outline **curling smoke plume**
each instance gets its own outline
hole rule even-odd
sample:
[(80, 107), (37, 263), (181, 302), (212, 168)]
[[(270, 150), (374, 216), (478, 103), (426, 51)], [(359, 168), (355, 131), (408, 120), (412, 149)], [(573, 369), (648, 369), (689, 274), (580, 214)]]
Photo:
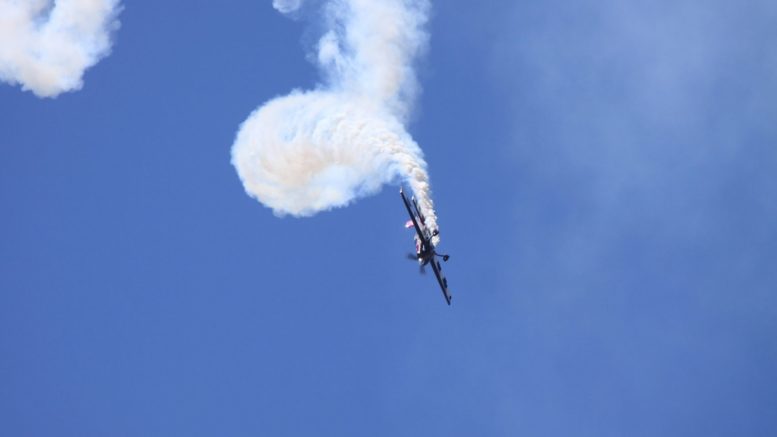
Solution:
[(83, 72), (109, 53), (111, 44), (110, 37), (112, 31), (118, 28), (116, 17), (120, 9), (119, 0), (0, 0), (0, 80), (13, 84), (19, 83), (26, 90), (30, 90), (40, 97), (54, 97), (63, 92), (81, 89)]
[[(248, 194), (272, 209), (277, 215), (309, 216), (321, 211), (346, 205), (358, 198), (377, 192), (383, 184), (404, 180), (412, 189), (431, 229), (437, 229), (426, 168), (420, 148), (406, 131), (404, 125), (417, 91), (413, 62), (426, 45), (427, 35), (424, 30), (429, 6), (428, 0), (328, 0), (323, 5), (325, 31), (317, 45), (316, 60), (325, 82), (313, 91), (292, 91), (289, 95), (271, 100), (253, 112), (241, 126), (232, 149), (232, 160)], [(298, 14), (305, 6), (303, 0), (274, 0), (273, 7), (285, 14)]]

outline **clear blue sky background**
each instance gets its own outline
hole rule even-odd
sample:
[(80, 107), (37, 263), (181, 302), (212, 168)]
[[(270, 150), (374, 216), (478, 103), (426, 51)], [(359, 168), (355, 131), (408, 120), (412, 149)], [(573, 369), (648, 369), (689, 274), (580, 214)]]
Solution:
[(419, 69), (424, 90), (410, 131), (425, 150), (430, 167), (454, 301), (448, 308), (430, 275), (423, 277), (405, 256), (413, 247), (396, 186), (348, 207), (307, 219), (278, 218), (246, 195), (228, 159), (237, 126), (264, 100), (317, 83), (315, 68), (305, 60), (305, 23), (285, 19), (264, 0), (127, 2), (112, 54), (86, 73), (84, 90), (44, 101), (7, 84), (0, 86), (0, 435), (7, 436), (519, 436), (777, 436), (777, 3), (770, 0), (589, 1), (435, 1), (431, 27), (431, 50)]

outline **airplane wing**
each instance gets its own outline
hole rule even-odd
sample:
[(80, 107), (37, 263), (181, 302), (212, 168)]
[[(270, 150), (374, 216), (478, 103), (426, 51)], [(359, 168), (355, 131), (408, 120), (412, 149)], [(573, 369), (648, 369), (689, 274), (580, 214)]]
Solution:
[(413, 211), (410, 203), (404, 194), (403, 190), (400, 188), (400, 193), (403, 201), (405, 205), (414, 227), (421, 241), (428, 245), (429, 240), (424, 234), (424, 229), (419, 221), (419, 218)]
[[(451, 295), (448, 289), (447, 280), (443, 274), (441, 265), (437, 259), (433, 244), (431, 242), (431, 238), (428, 234), (428, 231), (423, 222), (414, 198), (413, 201), (413, 207), (406, 197), (402, 189), (400, 189), (400, 193), (414, 227), (421, 242), (426, 246), (426, 250), (432, 251), (430, 262), (447, 304), (451, 306)], [(445, 257), (447, 261), (447, 254)]]
[(442, 268), (438, 260), (434, 256), (430, 264), (431, 264), (444, 296), (448, 305), (451, 305), (451, 299), (452, 297), (448, 289), (447, 280), (444, 276), (442, 272)]

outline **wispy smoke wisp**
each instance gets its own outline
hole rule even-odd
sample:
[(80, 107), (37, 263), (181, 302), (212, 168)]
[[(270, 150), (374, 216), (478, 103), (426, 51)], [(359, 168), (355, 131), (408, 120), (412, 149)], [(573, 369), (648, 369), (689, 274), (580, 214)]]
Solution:
[(83, 72), (109, 53), (111, 45), (111, 32), (118, 27), (117, 15), (120, 9), (119, 0), (0, 0), (0, 80), (13, 84), (20, 83), (23, 89), (31, 91), (40, 97), (54, 97), (63, 92), (81, 89)]
[(285, 14), (293, 12), (299, 9), (302, 3), (302, 0), (273, 0), (273, 7), (280, 12)]
[[(346, 205), (359, 197), (375, 193), (384, 184), (404, 179), (416, 194), (429, 226), (436, 230), (436, 217), (433, 209), (426, 166), (421, 150), (403, 127), (418, 90), (412, 63), (426, 47), (427, 35), (424, 30), (429, 6), (428, 0), (330, 0), (322, 8), (325, 30), (317, 45), (316, 59), (325, 81), (314, 91), (298, 91), (269, 101), (252, 113), (241, 126), (232, 149), (232, 161), (248, 193), (280, 215), (309, 216), (321, 211)], [(298, 13), (303, 6), (302, 0), (274, 0), (273, 6), (282, 13)]]

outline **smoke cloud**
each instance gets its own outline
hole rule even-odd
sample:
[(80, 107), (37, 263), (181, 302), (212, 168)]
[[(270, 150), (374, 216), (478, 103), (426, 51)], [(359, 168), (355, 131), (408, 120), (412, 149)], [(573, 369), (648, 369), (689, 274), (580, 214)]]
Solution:
[(63, 92), (81, 89), (83, 72), (109, 53), (111, 45), (111, 32), (119, 27), (116, 17), (120, 9), (119, 0), (0, 0), (0, 80), (13, 84), (20, 84), (24, 90), (29, 90), (41, 97), (54, 97)]
[[(315, 58), (324, 80), (314, 91), (292, 91), (289, 95), (271, 100), (253, 112), (241, 126), (232, 149), (232, 160), (248, 194), (270, 208), (278, 215), (310, 216), (318, 212), (346, 205), (358, 198), (377, 192), (383, 184), (404, 180), (415, 193), (428, 226), (437, 229), (426, 166), (421, 149), (404, 128), (418, 89), (413, 63), (427, 45), (427, 35), (424, 29), (428, 16), (429, 4), (428, 0), (330, 0), (322, 5), (324, 32), (316, 47)], [(301, 0), (274, 0), (273, 7), (285, 14), (298, 13), (303, 5)]]

